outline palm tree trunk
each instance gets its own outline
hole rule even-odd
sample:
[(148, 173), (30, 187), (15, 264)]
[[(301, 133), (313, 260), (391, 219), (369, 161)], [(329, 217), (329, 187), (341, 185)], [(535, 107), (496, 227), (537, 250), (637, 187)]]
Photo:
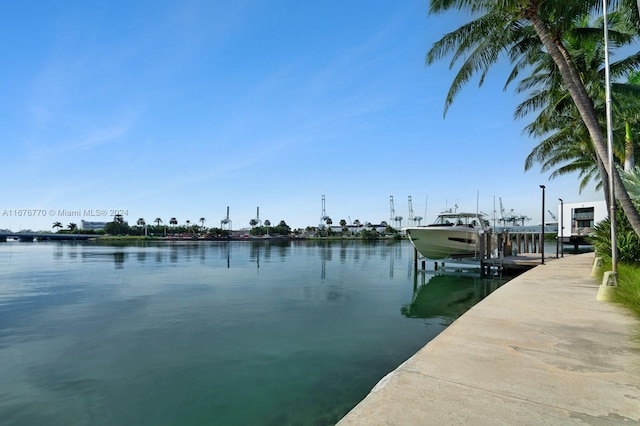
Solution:
[[(551, 36), (549, 30), (539, 17), (535, 4), (530, 4), (531, 8), (525, 13), (525, 17), (530, 20), (535, 29), (538, 36), (557, 66), (570, 94), (593, 141), (596, 152), (603, 164), (607, 174), (612, 174), (614, 185), (615, 195), (636, 234), (640, 237), (640, 214), (635, 208), (616, 168), (611, 169), (607, 161), (608, 155), (607, 146), (592, 102), (580, 80), (578, 71), (560, 40)], [(607, 176), (602, 176), (604, 182)]]
[(624, 171), (632, 171), (635, 167), (635, 155), (632, 135), (631, 134), (631, 124), (627, 119), (625, 122), (625, 154)]
[(608, 174), (604, 165), (600, 158), (596, 153), (595, 160), (602, 179), (602, 187), (604, 194), (605, 203), (606, 203), (607, 212), (609, 212), (610, 206), (611, 206), (610, 202), (611, 202), (610, 198), (609, 183)]

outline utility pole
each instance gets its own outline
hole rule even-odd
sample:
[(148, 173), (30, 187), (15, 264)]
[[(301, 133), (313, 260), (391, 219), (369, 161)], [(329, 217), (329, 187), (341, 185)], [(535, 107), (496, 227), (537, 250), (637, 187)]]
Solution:
[(545, 213), (545, 185), (539, 185), (542, 190), (542, 214), (541, 235), (540, 247), (541, 251), (541, 264), (544, 264), (544, 249), (545, 227), (545, 219), (544, 221)]

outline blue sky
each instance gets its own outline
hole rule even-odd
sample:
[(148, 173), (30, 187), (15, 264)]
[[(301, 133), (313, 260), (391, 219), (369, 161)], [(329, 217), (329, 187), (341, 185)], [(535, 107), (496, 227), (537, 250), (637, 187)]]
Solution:
[[(509, 64), (495, 68), (481, 89), (475, 81), (466, 86), (443, 119), (444, 100), (453, 76), (446, 61), (427, 67), (423, 58), (432, 43), (467, 20), (463, 15), (427, 16), (428, 0), (396, 2), (334, 1), (123, 1), (106, 1), (12, 2), (5, 4), (0, 19), (2, 78), (0, 82), (0, 133), (3, 155), (0, 228), (49, 230), (54, 221), (79, 223), (84, 218), (59, 216), (59, 210), (124, 210), (128, 221), (178, 218), (179, 223), (207, 218), (206, 226), (219, 226), (228, 205), (234, 229), (247, 226), (260, 206), (260, 219), (277, 223), (284, 219), (292, 228), (319, 224), (322, 194), (326, 196), (326, 213), (337, 223), (340, 219), (376, 222), (390, 219), (390, 196), (394, 197), (396, 215), (407, 217), (408, 196), (412, 196), (414, 213), (431, 219), (447, 206), (474, 211), (479, 193), (479, 210), (491, 214), (501, 198), (505, 209), (532, 217), (528, 224), (541, 223), (541, 184), (546, 185), (547, 207), (556, 213), (558, 196), (566, 202), (588, 201), (602, 198), (590, 187), (580, 195), (576, 175), (550, 181), (536, 169), (524, 173), (524, 159), (537, 142), (521, 133), (526, 121), (513, 122), (513, 111), (519, 100), (512, 91), (502, 92)], [(16, 209), (46, 210), (46, 216), (15, 217)], [(83, 217), (87, 220), (109, 220), (113, 217)]]

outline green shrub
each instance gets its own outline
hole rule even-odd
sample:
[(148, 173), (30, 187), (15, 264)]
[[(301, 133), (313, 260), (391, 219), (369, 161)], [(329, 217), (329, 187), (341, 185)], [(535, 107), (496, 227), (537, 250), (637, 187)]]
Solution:
[[(640, 239), (631, 226), (622, 209), (618, 208), (616, 211), (616, 236), (617, 244), (616, 244), (618, 259), (621, 262), (640, 265)], [(611, 234), (610, 236), (611, 223), (609, 217), (596, 225), (588, 239), (593, 245), (597, 253), (602, 256), (609, 257), (611, 252)]]

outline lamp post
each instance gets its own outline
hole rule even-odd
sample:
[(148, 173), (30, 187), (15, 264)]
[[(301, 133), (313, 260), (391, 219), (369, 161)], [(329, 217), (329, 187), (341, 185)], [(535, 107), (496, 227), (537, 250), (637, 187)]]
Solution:
[[(608, 155), (609, 171), (608, 175), (609, 187), (609, 211), (610, 225), (611, 247), (611, 259), (612, 267), (610, 285), (617, 285), (617, 248), (616, 225), (616, 219), (615, 214), (616, 206), (613, 174), (615, 171), (614, 166), (613, 151), (612, 114), (611, 106), (612, 102), (611, 93), (608, 34), (607, 11), (607, 0), (603, 0), (603, 20), (604, 34), (605, 84), (605, 95), (607, 138)], [(638, 5), (640, 10), (640, 2)]]
[(563, 219), (563, 201), (560, 197), (559, 199), (560, 203), (560, 228), (559, 226), (560, 232), (560, 249), (561, 257), (563, 257), (563, 245), (564, 247), (563, 233), (564, 226)]
[[(607, 300), (611, 300), (612, 296), (611, 294), (617, 284), (617, 249), (616, 226), (616, 219), (615, 214), (616, 206), (613, 173), (615, 172), (613, 158), (613, 142), (611, 101), (610, 78), (610, 73), (608, 41), (607, 4), (607, 0), (603, 0), (604, 54), (605, 80), (606, 114), (607, 130), (607, 140), (609, 171), (608, 175), (609, 187), (609, 210), (611, 241), (611, 258), (612, 270), (604, 273), (602, 285), (600, 285), (596, 299), (602, 301)], [(640, 10), (640, 3), (638, 3), (639, 8)]]
[(544, 221), (545, 211), (545, 185), (539, 185), (542, 190), (542, 214), (541, 235), (540, 247), (541, 251), (541, 264), (544, 264), (544, 245), (545, 231), (544, 227), (545, 225)]

